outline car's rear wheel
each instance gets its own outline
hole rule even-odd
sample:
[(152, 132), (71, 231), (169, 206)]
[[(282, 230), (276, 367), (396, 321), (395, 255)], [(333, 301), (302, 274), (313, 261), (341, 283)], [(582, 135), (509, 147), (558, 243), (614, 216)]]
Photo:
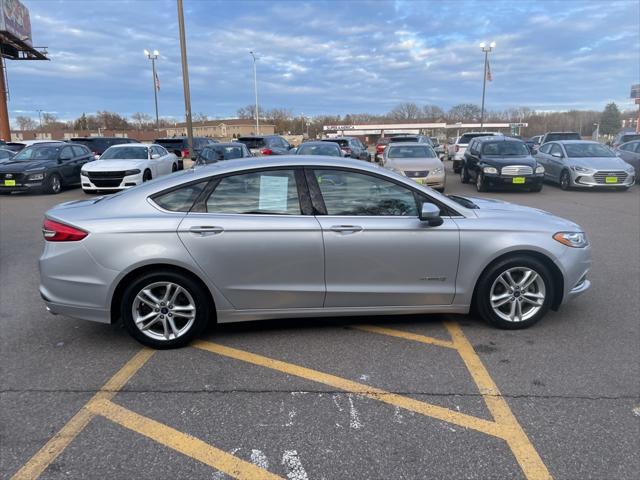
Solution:
[(561, 189), (563, 190), (567, 190), (569, 189), (571, 184), (570, 175), (568, 171), (564, 170), (561, 174), (559, 184)]
[(152, 175), (150, 170), (145, 170), (143, 174), (143, 182), (146, 182), (151, 180), (152, 179)]
[(477, 310), (485, 321), (499, 328), (506, 329), (520, 329), (529, 327), (539, 321), (547, 312), (551, 304), (554, 287), (552, 277), (547, 267), (534, 257), (524, 256), (516, 256), (501, 261), (490, 267), (482, 276), (479, 281), (475, 299)]
[(172, 165), (172, 172), (176, 172), (178, 169), (177, 165), (174, 162)]
[(56, 172), (50, 175), (45, 183), (44, 189), (46, 193), (51, 194), (57, 194), (61, 192), (62, 188), (62, 182), (61, 178)]
[(207, 295), (202, 286), (187, 276), (175, 272), (157, 273), (144, 274), (132, 282), (125, 290), (122, 298), (121, 313), (124, 325), (130, 334), (141, 343), (154, 348), (177, 348), (185, 345), (202, 332), (208, 322), (210, 309)]

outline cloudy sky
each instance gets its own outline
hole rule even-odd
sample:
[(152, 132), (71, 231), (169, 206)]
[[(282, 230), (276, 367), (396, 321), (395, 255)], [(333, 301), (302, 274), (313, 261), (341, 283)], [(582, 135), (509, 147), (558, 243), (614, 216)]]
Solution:
[[(398, 103), (435, 104), (446, 108), (461, 102), (481, 103), (483, 59), (478, 43), (495, 40), (497, 47), (490, 57), (493, 80), (488, 86), (487, 109), (526, 106), (541, 110), (602, 109), (607, 102), (616, 101), (624, 108), (632, 108), (628, 98), (631, 84), (640, 82), (640, 5), (639, 1), (482, 1), (440, 0), (436, 1), (302, 2), (184, 0), (193, 110), (214, 117), (233, 116), (238, 108), (253, 102), (253, 76), (250, 50), (257, 51), (260, 101), (266, 108), (289, 108), (295, 115), (340, 114), (351, 112), (385, 113)], [(51, 62), (7, 62), (10, 91), (10, 116), (27, 115), (37, 118), (37, 109), (56, 113), (62, 119), (74, 118), (83, 112), (110, 110), (126, 115), (139, 111), (153, 114), (152, 67), (143, 54), (144, 48), (160, 50), (158, 69), (161, 86), (159, 102), (161, 116), (181, 118), (184, 110), (175, 0), (75, 0), (21, 0), (30, 9), (34, 46), (48, 46)]]

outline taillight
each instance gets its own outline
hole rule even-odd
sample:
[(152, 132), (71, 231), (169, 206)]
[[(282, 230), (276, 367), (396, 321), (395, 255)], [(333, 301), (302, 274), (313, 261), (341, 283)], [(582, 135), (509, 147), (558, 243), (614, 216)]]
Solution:
[(341, 147), (341, 149), (344, 153), (349, 154), (351, 153), (351, 149), (348, 147)]
[(44, 219), (42, 231), (45, 240), (53, 242), (72, 241), (77, 241), (81, 240), (87, 236), (88, 232), (77, 228), (47, 219)]
[(456, 152), (460, 151), (459, 150), (459, 145), (455, 145), (454, 150)]
[(261, 154), (264, 155), (272, 155), (273, 153), (273, 151), (272, 150), (268, 148), (265, 148), (261, 150)]
[(187, 149), (183, 149), (182, 152), (182, 157), (189, 157), (189, 150)]
[(385, 150), (386, 146), (387, 145), (377, 145), (376, 148), (376, 152), (379, 153), (383, 152)]

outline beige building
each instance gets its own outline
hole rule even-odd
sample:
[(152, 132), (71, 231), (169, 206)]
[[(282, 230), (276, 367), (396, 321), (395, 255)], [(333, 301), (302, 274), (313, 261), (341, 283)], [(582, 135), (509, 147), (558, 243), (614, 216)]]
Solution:
[[(250, 119), (227, 119), (210, 120), (199, 122), (193, 122), (193, 135), (198, 136), (222, 139), (229, 139), (256, 134), (256, 127), (255, 122)], [(172, 127), (166, 127), (167, 136), (171, 137), (176, 136), (184, 136), (187, 134), (186, 123), (179, 123)], [(260, 123), (260, 135), (269, 135), (275, 133), (275, 126)]]

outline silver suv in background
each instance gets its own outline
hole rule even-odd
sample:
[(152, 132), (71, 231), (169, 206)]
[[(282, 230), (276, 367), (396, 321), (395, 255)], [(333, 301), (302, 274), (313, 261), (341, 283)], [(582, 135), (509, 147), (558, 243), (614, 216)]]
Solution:
[(541, 136), (543, 137), (540, 140), (539, 146), (543, 145), (548, 142), (554, 141), (571, 140), (581, 140), (580, 134), (576, 132), (548, 132)]
[(453, 171), (459, 174), (464, 163), (464, 154), (469, 143), (474, 138), (488, 136), (503, 135), (502, 133), (496, 132), (468, 132), (456, 138), (456, 140), (452, 144), (448, 146), (448, 157), (453, 163)]

